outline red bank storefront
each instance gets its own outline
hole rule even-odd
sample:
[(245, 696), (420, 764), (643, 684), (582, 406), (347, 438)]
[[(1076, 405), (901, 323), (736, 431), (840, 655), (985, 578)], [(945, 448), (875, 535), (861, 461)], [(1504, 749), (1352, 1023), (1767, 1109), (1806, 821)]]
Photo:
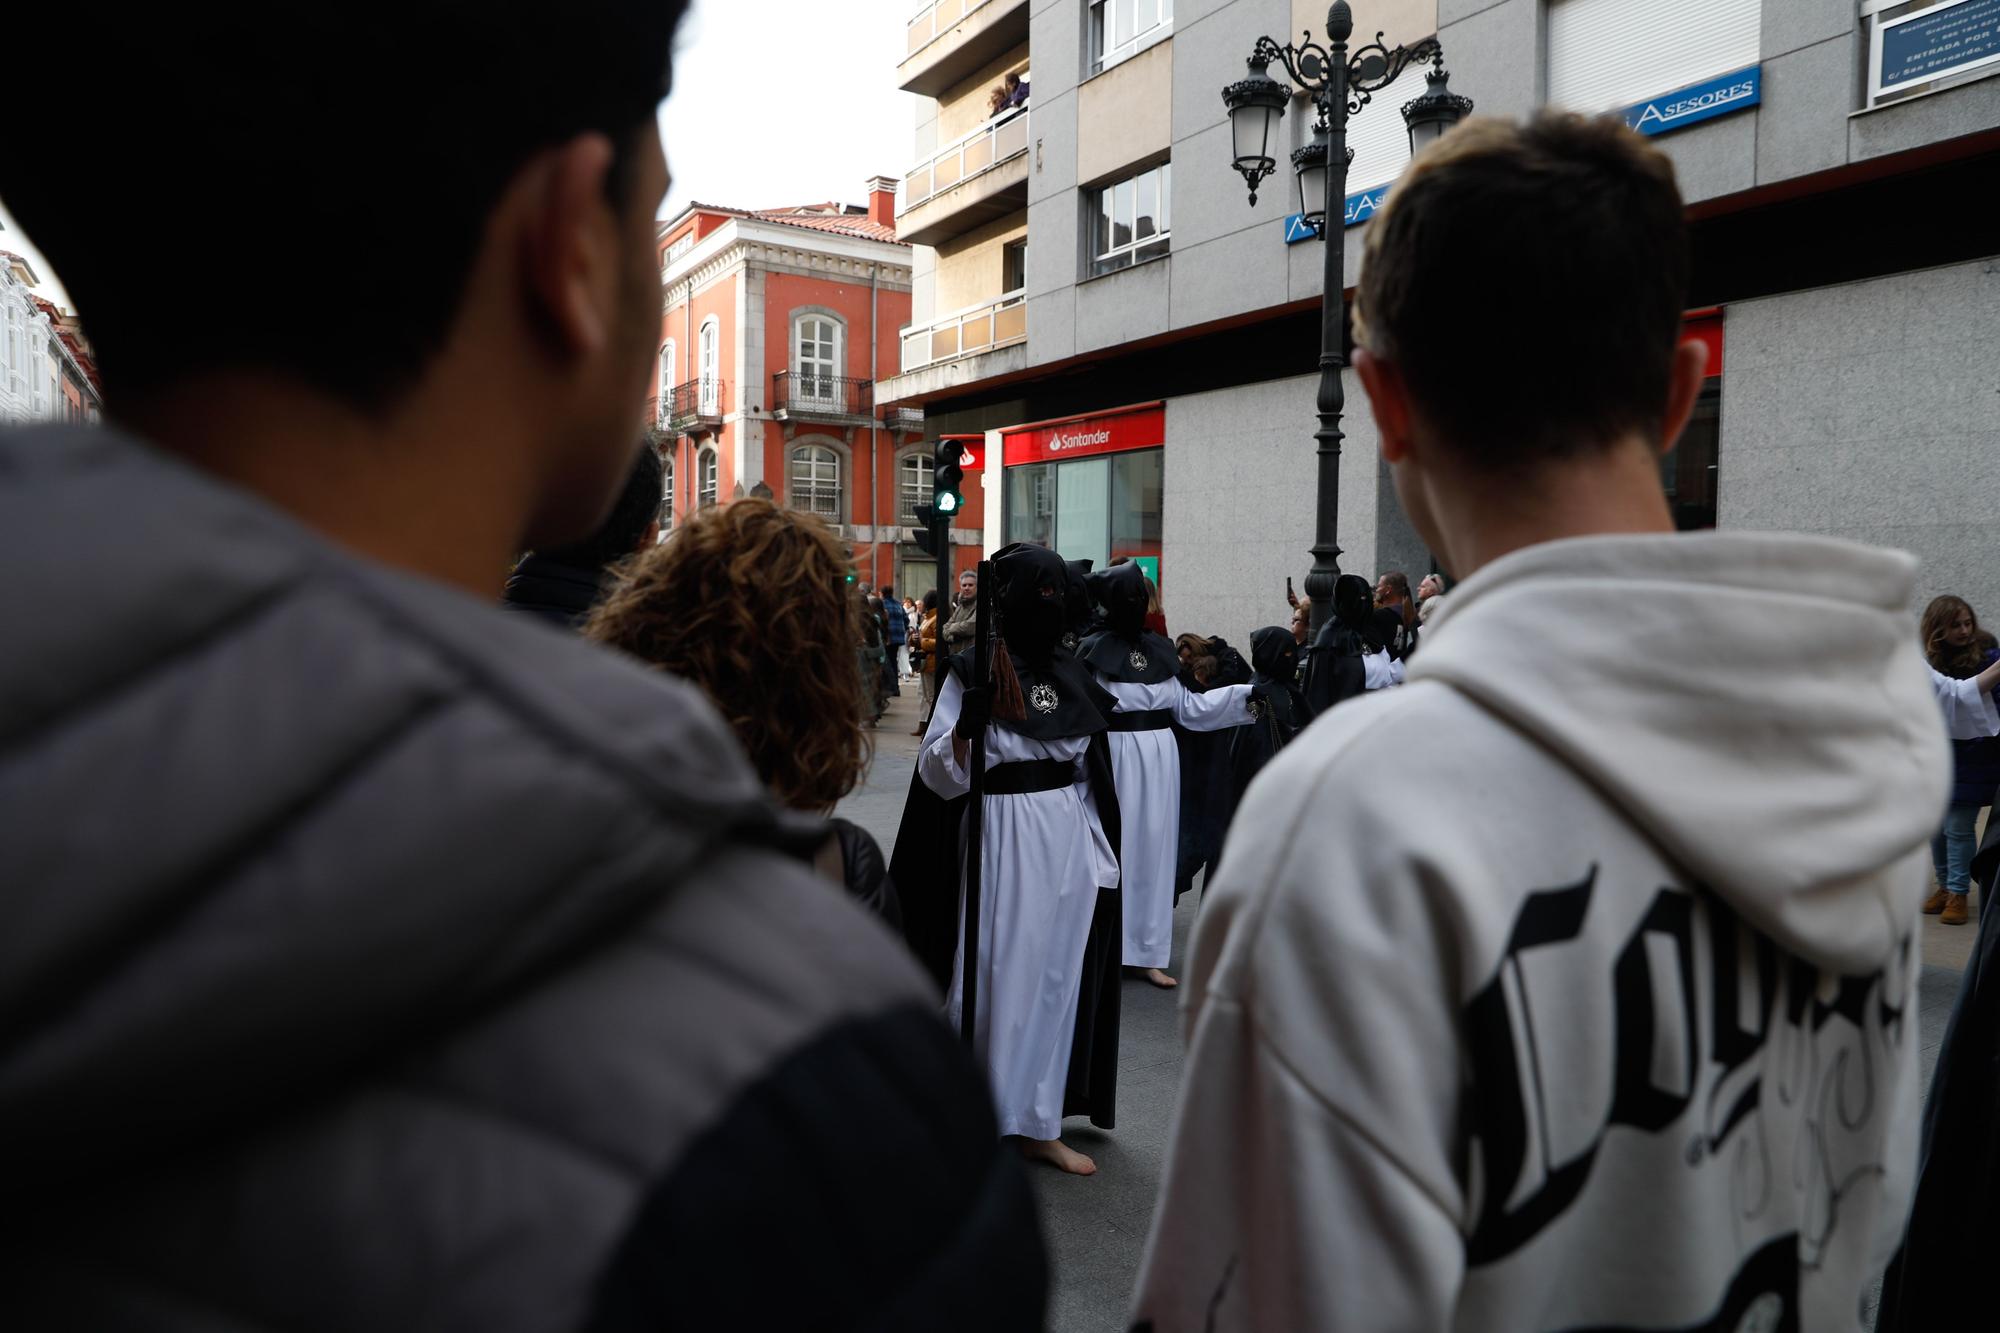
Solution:
[(1160, 401), (1079, 416), (1026, 424), (1002, 431), (1005, 540), (1047, 545), (1067, 559), (1091, 559), (1099, 569), (1121, 555), (1140, 561), (1165, 590), (1160, 566), (1165, 410)]

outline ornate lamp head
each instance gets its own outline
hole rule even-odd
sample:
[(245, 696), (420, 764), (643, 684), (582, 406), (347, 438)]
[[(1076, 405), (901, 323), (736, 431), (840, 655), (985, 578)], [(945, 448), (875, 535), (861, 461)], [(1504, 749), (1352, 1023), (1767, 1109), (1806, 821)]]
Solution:
[(1413, 156), (1435, 141), (1473, 110), (1472, 99), (1450, 92), (1441, 50), (1435, 56), (1425, 92), (1401, 108), (1407, 126)]
[(1255, 205), (1259, 183), (1275, 171), (1274, 147), (1277, 123), (1284, 113), (1288, 92), (1284, 86), (1268, 76), (1268, 60), (1254, 54), (1248, 61), (1248, 77), (1227, 87), (1222, 94), (1230, 116), (1234, 153), (1233, 167), (1246, 179), (1251, 204)]

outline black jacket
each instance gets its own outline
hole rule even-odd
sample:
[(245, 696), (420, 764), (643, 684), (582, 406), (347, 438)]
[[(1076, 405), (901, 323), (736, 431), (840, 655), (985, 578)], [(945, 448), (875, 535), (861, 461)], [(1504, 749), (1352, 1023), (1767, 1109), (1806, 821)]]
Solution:
[(508, 609), (530, 613), (565, 628), (577, 628), (585, 620), (601, 595), (603, 571), (587, 569), (555, 560), (543, 555), (530, 553), (518, 562), (505, 587), (502, 602)]
[(899, 898), (879, 843), (864, 829), (844, 818), (835, 818), (831, 822), (839, 843), (846, 889), (853, 899), (885, 922), (893, 930), (902, 931), (902, 919)]

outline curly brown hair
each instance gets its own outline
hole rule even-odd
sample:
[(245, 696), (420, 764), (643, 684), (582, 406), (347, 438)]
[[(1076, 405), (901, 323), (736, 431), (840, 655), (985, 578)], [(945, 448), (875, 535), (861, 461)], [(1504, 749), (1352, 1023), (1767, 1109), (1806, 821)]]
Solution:
[(859, 651), (862, 610), (851, 577), (852, 556), (823, 521), (758, 498), (698, 510), (663, 543), (623, 565), (615, 585), (584, 626), (585, 635), (702, 687), (732, 727), (768, 788), (788, 808), (827, 811), (860, 783), (873, 751), (865, 728)]
[[(1920, 636), (1925, 656), (1929, 664), (1942, 674), (1961, 679), (1976, 675), (1984, 666), (1985, 654), (1984, 638), (1972, 607), (1962, 597), (1946, 594), (1934, 598), (1927, 606), (1920, 621)], [(1962, 614), (1972, 620), (1973, 639), (1962, 648), (1950, 644), (1946, 636)]]

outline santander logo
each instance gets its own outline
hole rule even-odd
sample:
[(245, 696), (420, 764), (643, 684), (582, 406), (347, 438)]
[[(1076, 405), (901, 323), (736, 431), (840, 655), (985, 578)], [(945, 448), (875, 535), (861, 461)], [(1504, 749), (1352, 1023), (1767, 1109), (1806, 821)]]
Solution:
[(1104, 445), (1110, 443), (1111, 433), (1107, 428), (1094, 431), (1075, 432), (1067, 435), (1060, 432), (1054, 433), (1045, 447), (1048, 452), (1055, 453), (1080, 448)]

